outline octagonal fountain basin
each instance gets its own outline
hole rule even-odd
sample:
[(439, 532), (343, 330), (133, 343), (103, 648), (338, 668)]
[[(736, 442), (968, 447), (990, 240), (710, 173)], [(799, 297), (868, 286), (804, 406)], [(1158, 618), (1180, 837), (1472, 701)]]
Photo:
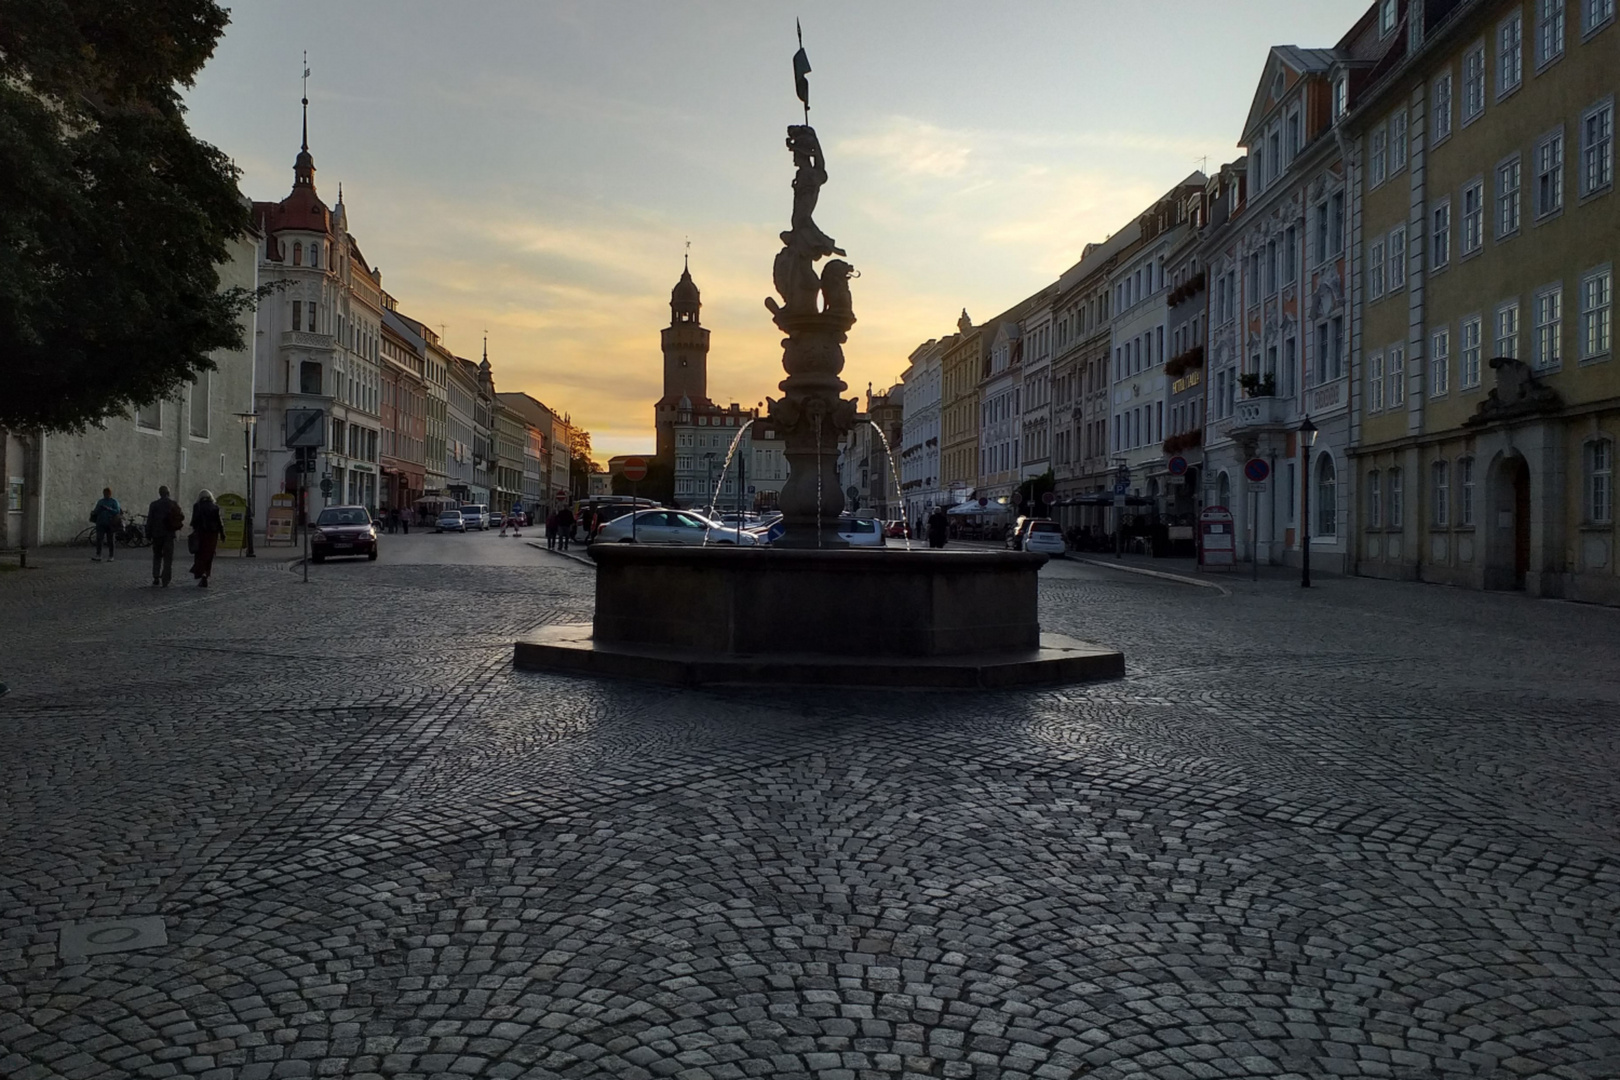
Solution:
[(1123, 655), (1111, 649), (1040, 630), (1037, 615), (1037, 574), (1046, 556), (1019, 552), (871, 549), (808, 550), (714, 546), (700, 548), (599, 544), (588, 549), (598, 569), (594, 623), (543, 628), (514, 644), (515, 667), (692, 685), (733, 683), (935, 688), (1011, 687), (1065, 684), (1123, 676)]

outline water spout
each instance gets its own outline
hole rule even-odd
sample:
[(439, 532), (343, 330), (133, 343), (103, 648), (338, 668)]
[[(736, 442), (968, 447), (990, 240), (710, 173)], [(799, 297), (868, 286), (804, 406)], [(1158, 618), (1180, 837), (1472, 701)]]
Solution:
[[(722, 466), (719, 477), (708, 508), (708, 515), (711, 519), (718, 509), (718, 503), (728, 469), (731, 465), (741, 439), (756, 420), (750, 419), (739, 428), (729, 447)], [(739, 515), (737, 543), (741, 544), (740, 534), (742, 527), (740, 510)], [(706, 527), (703, 546), (707, 546), (710, 531)]]
[(895, 498), (901, 500), (902, 535), (905, 541), (907, 552), (911, 550), (910, 528), (909, 522), (904, 520), (906, 516), (906, 512), (901, 494), (900, 474), (892, 452), (892, 448), (881, 427), (874, 421), (868, 419), (867, 423), (874, 429), (883, 444), (894, 484)]

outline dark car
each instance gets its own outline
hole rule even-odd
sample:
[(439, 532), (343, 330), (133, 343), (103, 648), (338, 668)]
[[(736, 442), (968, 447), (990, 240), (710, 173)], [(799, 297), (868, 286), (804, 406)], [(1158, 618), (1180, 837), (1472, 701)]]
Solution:
[(339, 506), (322, 509), (310, 533), (311, 559), (318, 564), (328, 557), (365, 555), (370, 561), (378, 558), (378, 542), (376, 528), (366, 508), (362, 506)]

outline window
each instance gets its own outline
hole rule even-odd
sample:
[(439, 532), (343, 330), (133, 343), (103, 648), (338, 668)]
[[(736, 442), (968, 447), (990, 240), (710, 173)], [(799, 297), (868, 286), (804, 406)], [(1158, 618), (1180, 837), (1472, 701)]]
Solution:
[(1615, 0), (1582, 0), (1583, 6), (1583, 19), (1582, 24), (1583, 34), (1588, 34), (1605, 24), (1613, 20), (1615, 15)]
[(1613, 443), (1606, 439), (1597, 439), (1585, 443), (1585, 516), (1588, 523), (1601, 524), (1611, 523), (1613, 514), (1613, 486), (1612, 479)]
[(1345, 229), (1345, 194), (1341, 191), (1334, 194), (1330, 197), (1331, 221), (1331, 251), (1335, 256), (1343, 251)]
[(1565, 22), (1565, 0), (1538, 0), (1537, 37), (1537, 49), (1536, 56), (1538, 69), (1561, 56), (1564, 50)]
[(307, 311), (308, 329), (312, 332), (318, 332), (317, 323), (317, 304), (312, 301), (307, 303)]
[(1376, 300), (1384, 294), (1384, 266), (1385, 260), (1383, 240), (1371, 242), (1369, 249), (1367, 279), (1367, 287), (1370, 300)]
[(1519, 307), (1517, 301), (1511, 301), (1500, 306), (1495, 314), (1495, 339), (1493, 355), (1497, 357), (1518, 358)]
[(1392, 174), (1405, 168), (1407, 162), (1408, 146), (1408, 114), (1403, 108), (1393, 115), (1389, 123), (1389, 172)]
[(1316, 473), (1317, 488), (1314, 505), (1318, 519), (1316, 523), (1315, 534), (1320, 537), (1332, 537), (1337, 535), (1337, 515), (1336, 470), (1330, 455), (1324, 452), (1319, 458)]
[(1391, 529), (1398, 529), (1404, 526), (1403, 482), (1402, 470), (1398, 468), (1391, 468), (1388, 473), (1388, 487), (1389, 503), (1388, 524)]
[(155, 401), (147, 405), (140, 407), (136, 413), (136, 423), (138, 428), (154, 431), (162, 431), (162, 408), (161, 401)]
[(1485, 106), (1485, 82), (1486, 78), (1485, 57), (1485, 46), (1482, 41), (1468, 50), (1463, 59), (1463, 84), (1462, 121), (1465, 126), (1477, 119), (1483, 113)]
[(1380, 0), (1379, 7), (1379, 15), (1380, 35), (1385, 36), (1393, 32), (1397, 24), (1397, 0)]
[(1344, 376), (1344, 320), (1342, 316), (1336, 316), (1329, 321), (1329, 333), (1331, 349), (1329, 378), (1336, 380)]
[(1298, 233), (1296, 227), (1291, 225), (1285, 230), (1283, 252), (1283, 267), (1282, 271), (1284, 283), (1292, 283), (1298, 280)]
[(1403, 287), (1406, 269), (1406, 226), (1398, 226), (1390, 232), (1388, 241), (1387, 288), (1391, 292)]
[(293, 266), (301, 266), (303, 261), (303, 246), (301, 242), (295, 242), (293, 246)]
[(1544, 137), (1538, 144), (1535, 151), (1536, 184), (1536, 214), (1538, 218), (1557, 212), (1562, 208), (1562, 131)]
[(1405, 391), (1404, 346), (1395, 346), (1390, 348), (1387, 359), (1386, 394), (1389, 408), (1394, 409), (1404, 404)]
[(1464, 389), (1476, 388), (1480, 385), (1482, 360), (1482, 319), (1479, 315), (1463, 319), (1460, 325), (1460, 349), (1459, 386)]
[(1382, 493), (1381, 475), (1378, 470), (1373, 470), (1368, 473), (1366, 490), (1367, 502), (1366, 506), (1367, 516), (1367, 526), (1369, 530), (1375, 530), (1382, 527), (1383, 498)]
[(1343, 117), (1348, 112), (1348, 80), (1346, 75), (1340, 75), (1334, 85), (1333, 110), (1335, 120)]
[(1375, 187), (1386, 180), (1387, 131), (1382, 124), (1372, 131), (1370, 138), (1369, 175), (1370, 184)]
[(1581, 196), (1584, 198), (1611, 186), (1613, 181), (1613, 98), (1583, 113), (1581, 124)]
[(1382, 354), (1375, 353), (1368, 358), (1368, 380), (1367, 384), (1368, 396), (1368, 412), (1377, 412), (1382, 410), (1384, 397), (1384, 360)]
[(1431, 467), (1430, 506), (1430, 525), (1436, 527), (1445, 527), (1449, 525), (1449, 465), (1444, 459), (1433, 463)]
[(1516, 156), (1498, 167), (1496, 176), (1498, 210), (1496, 235), (1498, 240), (1516, 233), (1519, 227), (1520, 209), (1521, 163)]
[(320, 265), (321, 249), (321, 244), (317, 242), (312, 242), (309, 249), (310, 261), (310, 266), (317, 269)]
[(210, 435), (209, 416), (211, 385), (211, 372), (201, 372), (190, 387), (190, 406), (189, 411), (190, 435), (206, 439)]
[(1278, 291), (1278, 254), (1276, 241), (1268, 242), (1266, 253), (1265, 271), (1266, 279), (1266, 295), (1272, 295)]
[(1430, 396), (1442, 396), (1449, 392), (1450, 372), (1450, 328), (1441, 328), (1433, 333), (1431, 340), (1430, 379)]
[(1466, 527), (1472, 526), (1474, 521), (1473, 507), (1474, 503), (1473, 458), (1466, 457), (1457, 460), (1457, 483), (1459, 499), (1459, 525)]
[(1497, 95), (1501, 97), (1517, 89), (1522, 80), (1522, 12), (1516, 11), (1499, 25), (1497, 48)]
[(1283, 398), (1290, 398), (1294, 395), (1295, 379), (1298, 366), (1298, 343), (1295, 337), (1290, 336), (1284, 340), (1280, 393)]
[(302, 303), (294, 300), (291, 304), (292, 331), (302, 331)]
[(1451, 249), (1451, 211), (1449, 200), (1443, 200), (1432, 210), (1432, 270), (1438, 271), (1449, 265)]
[(1483, 182), (1477, 180), (1464, 187), (1462, 195), (1462, 229), (1460, 245), (1461, 252), (1465, 257), (1478, 252), (1483, 244)]
[(323, 394), (322, 383), (322, 365), (315, 361), (303, 361), (300, 365), (300, 386), (299, 393), (307, 395), (319, 395)]
[(1301, 114), (1296, 108), (1288, 113), (1287, 120), (1287, 153), (1290, 160), (1297, 156), (1302, 146)]
[(1550, 368), (1559, 366), (1561, 362), (1561, 287), (1554, 287), (1536, 294), (1533, 304), (1534, 363), (1539, 368)]
[(1606, 268), (1588, 274), (1582, 280), (1580, 288), (1581, 320), (1581, 358), (1585, 360), (1607, 355), (1611, 348), (1612, 270)]
[(1432, 91), (1432, 118), (1434, 134), (1434, 142), (1437, 144), (1450, 136), (1453, 122), (1452, 107), (1452, 77), (1449, 68), (1434, 80)]

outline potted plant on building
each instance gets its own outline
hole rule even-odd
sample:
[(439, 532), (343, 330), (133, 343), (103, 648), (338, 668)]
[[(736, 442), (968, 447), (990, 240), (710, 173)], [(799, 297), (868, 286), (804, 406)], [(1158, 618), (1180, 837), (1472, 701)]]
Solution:
[(1256, 373), (1246, 373), (1239, 376), (1239, 383), (1247, 397), (1253, 398), (1262, 397), (1274, 397), (1276, 393), (1276, 378), (1274, 372), (1263, 375)]

